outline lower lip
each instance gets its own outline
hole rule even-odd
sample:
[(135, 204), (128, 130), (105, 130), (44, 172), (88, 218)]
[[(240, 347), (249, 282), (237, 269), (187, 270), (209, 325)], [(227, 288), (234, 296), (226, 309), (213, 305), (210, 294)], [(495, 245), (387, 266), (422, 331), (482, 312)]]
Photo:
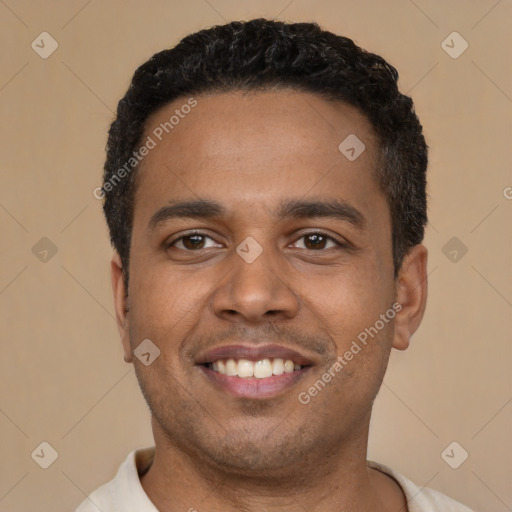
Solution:
[(305, 367), (300, 370), (276, 376), (273, 376), (261, 379), (253, 377), (249, 378), (243, 378), (235, 376), (228, 376), (210, 369), (205, 366), (200, 366), (200, 368), (209, 380), (222, 390), (231, 395), (236, 397), (256, 399), (270, 398), (279, 395), (293, 387), (296, 383), (300, 381), (311, 367)]

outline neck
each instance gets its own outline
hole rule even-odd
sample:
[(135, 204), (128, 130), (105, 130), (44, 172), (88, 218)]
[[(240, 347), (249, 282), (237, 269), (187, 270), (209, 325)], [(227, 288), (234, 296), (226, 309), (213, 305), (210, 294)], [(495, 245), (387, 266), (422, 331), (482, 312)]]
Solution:
[(392, 478), (366, 466), (366, 453), (369, 419), (366, 427), (361, 433), (341, 443), (327, 453), (315, 453), (301, 461), (300, 467), (283, 468), (269, 476), (240, 474), (230, 468), (221, 468), (211, 463), (205, 458), (200, 460), (185, 453), (168, 441), (154, 424), (155, 444), (155, 457), (150, 469), (141, 478), (142, 488), (160, 512), (194, 511), (231, 512), (242, 510), (249, 512), (269, 511), (294, 512), (305, 510), (315, 510), (343, 512), (356, 512), (398, 510), (407, 511), (407, 505), (401, 489)]

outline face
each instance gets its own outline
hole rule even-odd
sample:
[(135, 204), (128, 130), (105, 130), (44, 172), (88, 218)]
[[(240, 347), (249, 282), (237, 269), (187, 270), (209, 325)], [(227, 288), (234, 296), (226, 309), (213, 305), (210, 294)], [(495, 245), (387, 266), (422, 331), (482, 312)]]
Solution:
[[(125, 354), (133, 360), (142, 391), (152, 411), (155, 441), (173, 446), (204, 463), (244, 474), (274, 474), (330, 454), (337, 456), (341, 446), (365, 447), (371, 407), (382, 380), (392, 346), (404, 349), (423, 312), (425, 292), (411, 292), (424, 276), (425, 250), (413, 251), (398, 280), (393, 279), (391, 223), (388, 205), (374, 178), (378, 144), (368, 121), (354, 108), (302, 92), (276, 91), (244, 94), (236, 93), (196, 96), (197, 105), (183, 116), (188, 98), (179, 99), (158, 111), (147, 121), (144, 141), (149, 135), (157, 143), (145, 157), (139, 171), (130, 254), (129, 287), (126, 300), (119, 257), (114, 257), (112, 265), (116, 307)], [(365, 149), (355, 160), (350, 149), (343, 154), (337, 147), (352, 133), (364, 144)], [(152, 341), (141, 360), (150, 361), (156, 346), (161, 354), (147, 366), (131, 353), (145, 340)], [(182, 115), (160, 142), (154, 133), (179, 109)], [(391, 305), (400, 301), (400, 312)]]

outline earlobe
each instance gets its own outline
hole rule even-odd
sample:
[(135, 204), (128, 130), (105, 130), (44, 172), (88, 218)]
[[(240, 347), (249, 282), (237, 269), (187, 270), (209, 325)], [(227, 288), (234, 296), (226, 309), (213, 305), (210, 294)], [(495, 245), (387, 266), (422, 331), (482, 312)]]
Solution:
[(402, 306), (395, 318), (393, 343), (392, 347), (400, 350), (404, 350), (408, 348), (410, 339), (421, 323), (424, 313), (426, 305), (428, 284), (427, 281), (427, 259), (428, 253), (426, 248), (423, 244), (418, 244), (410, 249), (404, 259), (396, 281), (396, 301)]
[(111, 262), (111, 276), (117, 324), (123, 346), (125, 362), (132, 362), (132, 355), (129, 337), (129, 311), (127, 293), (125, 286), (123, 270), (121, 259), (117, 251), (113, 256)]

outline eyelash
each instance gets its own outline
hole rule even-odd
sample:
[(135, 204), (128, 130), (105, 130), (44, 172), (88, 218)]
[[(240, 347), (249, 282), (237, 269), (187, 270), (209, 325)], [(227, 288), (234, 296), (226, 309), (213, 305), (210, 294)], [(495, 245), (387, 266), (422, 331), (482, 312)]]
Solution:
[[(312, 231), (307, 233), (303, 233), (297, 240), (297, 241), (305, 237), (312, 235), (320, 235), (326, 239), (335, 243), (339, 248), (343, 248), (348, 249), (350, 244), (342, 242), (330, 235), (321, 231)], [(195, 235), (199, 235), (213, 240), (213, 238), (203, 232), (199, 231), (193, 231), (185, 234), (180, 237), (175, 239), (167, 244), (167, 248), (173, 247), (177, 243), (185, 238), (190, 237)], [(309, 249), (311, 251), (318, 252), (322, 252), (328, 250), (324, 248), (319, 250)], [(196, 252), (195, 250), (187, 249), (179, 249), (188, 252)], [(201, 248), (196, 250), (198, 251), (202, 249)]]

